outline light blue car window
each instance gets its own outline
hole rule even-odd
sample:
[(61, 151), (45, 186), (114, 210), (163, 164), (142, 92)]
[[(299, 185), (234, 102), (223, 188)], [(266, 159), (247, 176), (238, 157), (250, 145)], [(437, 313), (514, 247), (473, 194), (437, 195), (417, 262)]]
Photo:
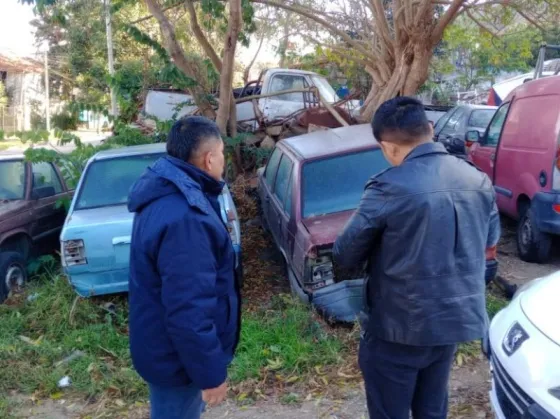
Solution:
[(126, 204), (130, 189), (134, 183), (142, 174), (146, 169), (150, 165), (164, 154), (148, 154), (142, 155), (128, 156), (96, 161), (91, 164), (84, 175), (84, 178), (78, 194), (78, 198), (75, 206), (75, 210), (81, 210)]
[(375, 149), (351, 154), (343, 155), (305, 163), (303, 167), (302, 182), (302, 197), (303, 217), (305, 218), (356, 209), (364, 191), (365, 185), (370, 177), (388, 168), (389, 164), (384, 157), (380, 149)]

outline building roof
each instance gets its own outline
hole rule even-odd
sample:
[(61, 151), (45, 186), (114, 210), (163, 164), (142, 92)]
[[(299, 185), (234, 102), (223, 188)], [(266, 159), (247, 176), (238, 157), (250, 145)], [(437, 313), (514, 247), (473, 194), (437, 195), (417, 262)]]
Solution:
[(93, 161), (101, 160), (138, 155), (149, 154), (166, 153), (166, 143), (157, 143), (155, 144), (151, 144), (118, 148), (101, 151), (94, 155), (92, 159)]
[(316, 158), (356, 151), (363, 149), (380, 147), (374, 138), (370, 124), (361, 124), (322, 131), (318, 131), (298, 136), (285, 139), (281, 143), (291, 150), (303, 160)]
[(4, 51), (0, 53), (0, 71), (15, 72), (43, 72), (43, 65), (38, 61), (31, 58), (24, 57), (20, 57), (16, 55), (9, 52)]

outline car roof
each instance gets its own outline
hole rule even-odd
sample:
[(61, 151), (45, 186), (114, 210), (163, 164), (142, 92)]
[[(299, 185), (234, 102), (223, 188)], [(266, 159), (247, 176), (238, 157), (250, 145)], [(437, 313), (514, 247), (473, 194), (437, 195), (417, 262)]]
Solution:
[(148, 154), (166, 153), (166, 143), (155, 143), (155, 144), (151, 144), (118, 148), (101, 151), (94, 155), (92, 159), (94, 161), (110, 159), (129, 156)]
[(510, 101), (514, 95), (517, 99), (536, 96), (555, 94), (560, 94), (560, 76), (551, 76), (527, 82), (519, 86), (509, 94), (504, 102)]
[(465, 107), (470, 109), (473, 110), (486, 110), (486, 109), (490, 110), (494, 110), (498, 108), (497, 106), (481, 105), (467, 104), (465, 105), (460, 105), (461, 107)]
[(21, 151), (17, 151), (12, 152), (9, 151), (0, 153), (0, 161), (17, 160), (23, 160), (25, 156), (24, 155)]
[(304, 160), (341, 154), (368, 148), (378, 148), (379, 144), (374, 138), (370, 124), (356, 125), (314, 132), (298, 136), (285, 139), (279, 143), (290, 150), (297, 155), (299, 159)]

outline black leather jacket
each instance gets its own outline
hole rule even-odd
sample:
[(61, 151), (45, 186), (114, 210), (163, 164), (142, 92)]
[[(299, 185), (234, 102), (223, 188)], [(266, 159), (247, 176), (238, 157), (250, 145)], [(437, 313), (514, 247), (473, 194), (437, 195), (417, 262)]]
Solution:
[(364, 286), (366, 331), (384, 340), (409, 345), (428, 346), (445, 345), (482, 338), (488, 325), (485, 303), (485, 249), (497, 244), (500, 234), (499, 217), (495, 201), (495, 193), (490, 179), (471, 164), (448, 154), (442, 144), (429, 142), (414, 149), (400, 166), (393, 167), (375, 176), (368, 182), (358, 209), (335, 244), (334, 259), (339, 264), (350, 268), (367, 263), (369, 272)]

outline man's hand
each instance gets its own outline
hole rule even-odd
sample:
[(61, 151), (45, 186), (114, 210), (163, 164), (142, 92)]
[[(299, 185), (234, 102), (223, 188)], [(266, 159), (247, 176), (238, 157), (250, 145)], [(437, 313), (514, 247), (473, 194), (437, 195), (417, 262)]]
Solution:
[(218, 387), (211, 389), (203, 390), (202, 394), (203, 400), (206, 403), (210, 406), (214, 406), (223, 402), (227, 395), (228, 388), (225, 382)]

